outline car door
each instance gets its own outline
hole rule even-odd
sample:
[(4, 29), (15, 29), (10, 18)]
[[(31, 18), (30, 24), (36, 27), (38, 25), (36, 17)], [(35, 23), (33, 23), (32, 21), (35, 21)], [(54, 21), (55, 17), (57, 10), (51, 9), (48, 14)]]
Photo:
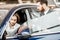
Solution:
[[(28, 20), (30, 20), (30, 18), (29, 11), (27, 11), (31, 8), (37, 7), (37, 5), (19, 5), (21, 6), (17, 6), (11, 9), (8, 13), (6, 17), (3, 21), (1, 25), (3, 25), (3, 29), (1, 30), (2, 36), (1, 34), (2, 39), (5, 39), (3, 37), (4, 35), (2, 34), (5, 34), (4, 30), (5, 31), (6, 30), (6, 26), (11, 19), (12, 16), (16, 13), (18, 13), (21, 18), (20, 22), (21, 20), (21, 22), (18, 23), (21, 25), (22, 25), (25, 21), (28, 26)], [(8, 39), (13, 40), (14, 39), (15, 40), (15, 38), (19, 39), (16, 37), (20, 37), (20, 35), (15, 35), (11, 37), (6, 37), (5, 35), (6, 38), (6, 39), (10, 40)], [(5, 25), (4, 26), (4, 24), (5, 24)], [(28, 28), (28, 30), (29, 30), (29, 29)], [(30, 33), (30, 32), (29, 31), (29, 33)]]
[[(29, 30), (31, 31), (31, 35), (33, 37), (29, 38), (29, 40), (60, 40), (60, 20), (59, 20), (60, 16), (59, 16), (60, 14), (59, 14), (60, 12), (59, 12), (60, 10), (59, 9), (54, 11), (55, 11), (49, 14), (39, 17), (39, 14), (37, 18), (37, 15), (34, 15), (35, 16), (35, 18), (32, 16), (33, 14), (32, 13), (37, 13), (37, 12), (39, 13), (39, 11), (36, 10), (36, 9), (33, 9), (31, 8), (30, 10), (33, 10), (30, 12), (30, 14), (32, 18), (30, 19), (30, 21), (29, 21), (29, 26), (31, 26), (32, 29)], [(32, 15), (31, 14), (32, 14)], [(47, 29), (46, 29), (47, 28)]]

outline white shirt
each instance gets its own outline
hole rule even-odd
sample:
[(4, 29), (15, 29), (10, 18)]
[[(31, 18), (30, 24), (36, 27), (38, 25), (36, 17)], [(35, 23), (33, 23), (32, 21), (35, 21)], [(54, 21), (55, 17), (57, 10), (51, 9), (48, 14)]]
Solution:
[(46, 15), (49, 10), (48, 8), (44, 13)]
[(14, 28), (10, 28), (9, 23), (5, 26), (7, 26), (6, 30), (7, 34), (7, 36), (14, 36), (20, 26), (20, 25), (16, 23), (14, 26)]

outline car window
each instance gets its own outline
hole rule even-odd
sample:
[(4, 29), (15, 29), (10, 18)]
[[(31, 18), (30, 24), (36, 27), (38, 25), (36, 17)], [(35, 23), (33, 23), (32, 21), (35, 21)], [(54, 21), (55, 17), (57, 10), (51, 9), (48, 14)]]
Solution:
[[(25, 25), (26, 26), (27, 24), (26, 24), (26, 21), (27, 21), (27, 16), (25, 11), (27, 8), (23, 8), (16, 11), (15, 13), (12, 13), (12, 15), (10, 16), (10, 19), (8, 21), (6, 25), (6, 31), (8, 36), (7, 37), (15, 36), (18, 31), (20, 26), (21, 27), (21, 26), (23, 27), (22, 25)], [(11, 27), (13, 27), (13, 30), (9, 30), (9, 29), (12, 29)], [(14, 25), (10, 27), (10, 25)], [(23, 30), (24, 32), (25, 30)], [(9, 24), (11, 24), (9, 25)], [(8, 28), (10, 28), (8, 29)], [(14, 32), (12, 33), (12, 32)], [(20, 34), (22, 34), (20, 33)], [(13, 22), (12, 21), (13, 21)], [(29, 29), (28, 29), (29, 30)], [(9, 35), (8, 34), (9, 34)]]
[[(30, 23), (32, 26), (32, 33), (35, 32), (33, 33), (38, 32), (42, 33), (40, 34), (45, 34), (53, 33), (60, 32), (60, 28), (59, 30), (60, 26), (59, 23), (60, 25), (60, 18), (59, 20), (60, 16), (59, 17), (60, 13), (58, 12), (52, 12), (52, 13), (45, 15), (41, 17), (37, 18), (31, 20)], [(49, 33), (47, 33), (47, 32), (48, 32)]]
[[(13, 14), (11, 17), (16, 13), (19, 15), (20, 19), (20, 21), (16, 23), (20, 24), (18, 25), (24, 25), (22, 24), (27, 25), (29, 28), (29, 23), (28, 25), (29, 21), (29, 19), (34, 19), (34, 17), (32, 17), (40, 12), (35, 8), (31, 9), (33, 8), (24, 8), (19, 10), (18, 10), (14, 13)], [(23, 30), (22, 32), (26, 31), (29, 32), (31, 30), (27, 29), (29, 30)], [(9, 22), (11, 20), (10, 18)], [(9, 23), (5, 24), (8, 25), (8, 24)], [(38, 17), (37, 15), (36, 18)], [(16, 31), (18, 31), (17, 29)], [(34, 14), (34, 15), (33, 16), (33, 14)], [(26, 24), (24, 24), (24, 23), (25, 23)], [(8, 26), (7, 25), (7, 27), (8, 27)], [(13, 34), (12, 33), (12, 35), (13, 35)]]
[[(27, 25), (29, 28), (29, 19), (35, 19), (35, 15), (39, 13), (40, 12), (36, 9), (38, 8), (33, 7), (35, 8), (23, 8), (18, 10), (14, 13), (12, 13), (12, 17), (11, 15), (10, 20), (7, 22), (9, 22), (14, 14), (17, 13), (19, 15), (20, 19), (19, 20), (21, 21), (17, 22), (19, 25), (24, 25), (22, 24)], [(23, 32), (26, 31), (30, 32), (29, 31), (31, 30), (27, 29), (29, 30), (23, 30)], [(41, 16), (36, 16), (36, 18), (39, 17)], [(8, 28), (8, 23), (6, 24), (7, 26)], [(14, 35), (16, 34), (11, 34)], [(16, 31), (18, 31), (17, 29)], [(33, 16), (34, 16), (34, 17), (33, 18)], [(26, 24), (24, 24), (24, 23), (25, 23)]]
[(33, 8), (28, 9), (30, 16), (31, 20), (32, 19), (40, 17), (39, 13), (40, 15), (40, 11), (35, 7)]
[[(41, 34), (45, 33), (45, 34), (48, 34), (48, 33), (56, 33), (56, 32), (60, 32), (60, 29), (57, 28), (60, 28), (60, 25), (59, 25), (60, 24), (60, 20), (59, 20), (60, 16), (59, 16), (60, 15), (59, 13), (60, 13), (59, 11), (60, 11), (60, 10), (56, 10), (55, 12), (52, 12), (53, 13), (47, 14), (47, 15), (41, 16), (39, 15), (41, 13), (38, 11), (37, 8), (29, 8), (27, 13), (29, 13), (30, 16), (30, 20), (28, 21), (28, 26), (31, 27), (32, 29), (30, 29), (31, 33), (34, 33), (39, 31), (41, 32)], [(48, 33), (47, 33), (48, 30)], [(52, 22), (54, 22), (52, 23)], [(44, 30), (42, 31), (42, 30)], [(56, 14), (55, 14), (56, 13)], [(47, 29), (47, 30), (46, 29)], [(46, 30), (46, 31), (45, 31)]]
[(0, 12), (0, 26), (2, 22), (6, 16), (8, 12), (8, 10), (5, 10), (1, 9)]

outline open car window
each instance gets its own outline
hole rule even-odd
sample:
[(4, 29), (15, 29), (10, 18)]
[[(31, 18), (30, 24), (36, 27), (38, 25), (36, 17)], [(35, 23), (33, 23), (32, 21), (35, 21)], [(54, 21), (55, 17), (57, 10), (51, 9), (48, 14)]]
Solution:
[[(39, 11), (38, 11), (34, 8), (32, 9), (32, 8), (24, 8), (16, 11), (15, 13), (13, 13), (13, 15), (11, 16), (9, 21), (11, 20), (11, 17), (16, 13), (19, 15), (20, 18), (20, 21), (19, 22), (17, 22), (19, 25), (23, 25), (26, 22), (26, 25), (29, 27), (29, 21), (28, 21), (29, 19), (33, 19), (33, 17), (32, 16), (35, 16), (31, 14), (36, 12), (36, 13), (39, 13)], [(9, 36), (9, 37), (7, 36), (7, 40), (8, 38), (11, 38), (11, 37), (14, 38), (19, 35)], [(28, 29), (28, 30), (22, 30), (30, 33), (31, 30)], [(8, 25), (8, 22), (7, 25)], [(29, 17), (31, 17), (29, 18)], [(32, 16), (31, 16), (32, 15)], [(17, 30), (18, 31), (18, 30)]]
[[(35, 16), (37, 12), (38, 15), (39, 11), (36, 10), (36, 8), (31, 9), (33, 8), (24, 8), (19, 10), (18, 10), (14, 13), (12, 14), (14, 15), (16, 12), (18, 14), (20, 18), (20, 22), (18, 22), (19, 25), (23, 25), (26, 21), (26, 24), (29, 28), (29, 22), (31, 22), (27, 20), (32, 19), (34, 19), (33, 15), (34, 17)], [(25, 30), (30, 33), (31, 30), (27, 29), (29, 30)], [(38, 17), (37, 15), (36, 19)], [(10, 21), (12, 19), (8, 20)], [(15, 34), (14, 38), (16, 36)], [(13, 16), (10, 17), (11, 18)], [(7, 38), (9, 38), (8, 36)], [(34, 12), (34, 15), (33, 14)], [(32, 16), (31, 17), (31, 15), (32, 15)], [(30, 18), (29, 19), (29, 17), (30, 17)], [(17, 31), (18, 31), (18, 30), (17, 29)]]
[[(26, 23), (27, 26), (27, 16), (25, 11), (27, 8), (24, 8), (16, 11), (15, 13), (12, 13), (12, 16), (10, 17), (10, 19), (6, 25), (7, 25), (7, 29), (10, 26), (8, 25), (10, 21), (10, 20), (13, 20), (11, 19), (15, 14), (18, 14), (19, 17), (20, 19), (17, 19), (19, 21), (15, 23), (19, 24), (19, 28), (17, 24), (16, 28), (15, 28), (16, 30), (15, 30), (15, 33), (10, 35), (10, 36), (6, 36), (7, 39), (9, 39), (9, 38), (14, 38), (17, 37), (18, 35), (15, 34), (17, 33), (20, 26), (24, 27), (22, 26), (23, 24), (25, 25), (24, 23)], [(24, 30), (22, 32), (26, 30)], [(12, 37), (11, 35), (13, 35)], [(18, 28), (17, 27), (18, 27)], [(16, 29), (17, 28), (17, 29)], [(9, 31), (9, 30), (8, 30)], [(10, 30), (11, 31), (11, 30)], [(12, 30), (13, 31), (13, 30)], [(7, 33), (7, 32), (6, 32)], [(21, 33), (20, 33), (21, 34)]]

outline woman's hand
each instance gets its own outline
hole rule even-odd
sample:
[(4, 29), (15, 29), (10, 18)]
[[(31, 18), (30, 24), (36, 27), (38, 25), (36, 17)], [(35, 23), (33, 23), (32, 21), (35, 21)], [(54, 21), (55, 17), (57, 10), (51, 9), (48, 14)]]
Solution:
[(18, 29), (18, 33), (16, 34), (19, 34), (24, 30), (28, 28), (27, 26), (23, 25)]

